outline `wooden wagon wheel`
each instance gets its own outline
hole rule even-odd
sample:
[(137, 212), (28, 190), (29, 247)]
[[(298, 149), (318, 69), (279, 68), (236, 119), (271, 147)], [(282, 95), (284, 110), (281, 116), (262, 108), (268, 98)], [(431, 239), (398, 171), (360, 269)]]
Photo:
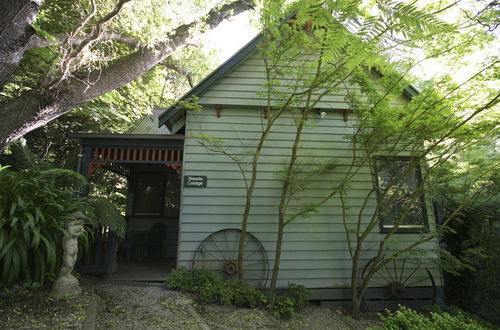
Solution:
[[(238, 268), (238, 249), (241, 230), (237, 229), (224, 229), (213, 233), (206, 238), (199, 246), (195, 253), (193, 261), (193, 269), (207, 269), (214, 272), (223, 278), (228, 279), (238, 279), (240, 270)], [(247, 232), (245, 236), (245, 241), (243, 259), (243, 280), (259, 288), (265, 288), (269, 272), (269, 265), (267, 253), (261, 243), (251, 233)]]
[[(435, 281), (429, 269), (424, 266), (424, 262), (420, 259), (405, 257), (398, 260), (394, 259), (376, 272), (372, 278), (369, 282), (369, 287), (375, 287), (384, 288), (386, 293), (385, 299), (386, 297), (390, 300), (398, 301), (402, 299), (409, 288), (422, 286), (423, 284), (430, 283), (432, 290), (432, 303), (436, 304), (436, 288)], [(373, 257), (365, 266), (362, 273), (363, 280), (368, 273), (375, 259)], [(427, 275), (418, 274), (418, 270), (424, 269)], [(365, 299), (363, 298), (364, 305), (368, 309)]]

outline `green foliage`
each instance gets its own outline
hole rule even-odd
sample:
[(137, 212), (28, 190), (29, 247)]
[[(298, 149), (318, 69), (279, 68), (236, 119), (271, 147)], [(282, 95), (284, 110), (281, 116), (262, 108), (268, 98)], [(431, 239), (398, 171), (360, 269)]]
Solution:
[(98, 196), (89, 196), (86, 200), (89, 205), (91, 210), (93, 213), (90, 217), (92, 225), (96, 227), (100, 227), (103, 226), (107, 227), (118, 235), (118, 237), (123, 238), (125, 237), (126, 229), (126, 221), (124, 217), (120, 212), (115, 205), (111, 203), (108, 199)]
[(9, 150), (12, 156), (15, 160), (14, 167), (15, 170), (22, 170), (32, 168), (37, 164), (37, 158), (35, 154), (20, 141), (16, 141), (9, 146)]
[(202, 106), (199, 102), (199, 97), (195, 96), (186, 99), (180, 100), (177, 104), (178, 107), (184, 109), (189, 112), (199, 112), (201, 111), (203, 107)]
[[(460, 264), (466, 265), (458, 273), (451, 267), (444, 267), (446, 284), (445, 294), (448, 302), (459, 306), (464, 309), (477, 314), (484, 318), (493, 322), (499, 322), (500, 318), (496, 311), (500, 308), (500, 285), (498, 279), (500, 272), (500, 224), (500, 200), (490, 192), (486, 199), (482, 198), (463, 210), (456, 221), (451, 226), (452, 231), (445, 234), (446, 245), (450, 255), (457, 260), (453, 265)], [(450, 200), (445, 206), (451, 209), (457, 204)]]
[(226, 280), (222, 279), (213, 272), (206, 270), (188, 270), (184, 268), (180, 268), (172, 271), (167, 277), (166, 282), (167, 288), (187, 293), (194, 294), (198, 301), (209, 304), (212, 303), (226, 305), (234, 305), (240, 307), (264, 307), (269, 308), (272, 312), (284, 317), (290, 316), (299, 308), (307, 304), (309, 293), (302, 285), (289, 284), (288, 288), (283, 295), (277, 296), (273, 305), (270, 304), (267, 296), (247, 283), (237, 280)]
[[(119, 133), (127, 130), (134, 121), (149, 113), (153, 106), (167, 106), (186, 92), (190, 86), (186, 80), (187, 74), (191, 83), (195, 83), (205, 76), (216, 64), (213, 56), (197, 35), (204, 27), (197, 26), (190, 29), (190, 47), (185, 47), (169, 57), (168, 62), (176, 64), (169, 66), (160, 64), (149, 70), (141, 77), (117, 89), (79, 106), (58, 118), (29, 133), (25, 137), (33, 151), (43, 159), (59, 167), (74, 169), (79, 146), (77, 140), (70, 137), (69, 133), (78, 131)], [(154, 0), (125, 5), (121, 13), (107, 25), (107, 32), (132, 40), (132, 44), (123, 43), (119, 40), (100, 40), (86, 47), (73, 61), (71, 67), (71, 75), (81, 79), (93, 70), (99, 70), (137, 50), (141, 46), (150, 46), (169, 37), (171, 32), (179, 25), (200, 18), (210, 4), (204, 1), (174, 3), (166, 0)], [(82, 19), (93, 12), (91, 1), (45, 0), (33, 26), (38, 35), (52, 43), (45, 47), (28, 49), (15, 73), (0, 94), (0, 103), (6, 102), (20, 96), (23, 91), (39, 88), (47, 80), (53, 79), (60, 74), (60, 63), (62, 56), (75, 50), (76, 46), (61, 42), (82, 23)], [(96, 22), (110, 12), (117, 2), (113, 0), (103, 0), (98, 3), (95, 14), (74, 37), (77, 41), (87, 38), (96, 29)]]
[(65, 223), (73, 212), (85, 208), (82, 200), (75, 198), (72, 191), (61, 188), (58, 181), (53, 179), (60, 174), (66, 183), (70, 177), (74, 179), (74, 186), (77, 187), (81, 181), (80, 175), (67, 170), (53, 170), (36, 172), (28, 170), (17, 172), (1, 170), (0, 178), (0, 286), (7, 287), (19, 281), (42, 283), (55, 273), (60, 262), (61, 247), (60, 243), (65, 227)]
[(88, 182), (79, 174), (70, 170), (53, 168), (42, 170), (36, 170), (37, 164), (28, 148), (14, 145), (13, 151), (19, 169), (22, 165), (24, 170), (15, 172), (5, 168), (0, 168), (0, 287), (10, 288), (14, 283), (41, 284), (55, 275), (60, 263), (62, 250), (61, 240), (65, 230), (66, 221), (72, 218), (72, 214), (77, 211), (83, 211), (87, 217), (86, 229), (91, 229), (84, 233), (80, 239), (81, 247), (89, 246), (89, 233), (96, 227), (107, 226), (112, 230), (116, 231), (119, 236), (124, 237), (126, 223), (124, 218), (112, 204), (103, 198), (95, 197), (81, 198), (76, 196)]
[(267, 297), (262, 293), (247, 283), (236, 280), (224, 280), (211, 271), (205, 270), (195, 270), (191, 271), (184, 268), (179, 268), (171, 272), (166, 279), (167, 288), (187, 293), (191, 293), (195, 295), (198, 300), (203, 303), (213, 303), (226, 305), (230, 304), (241, 307), (253, 307), (265, 305), (267, 302)]
[(269, 305), (270, 309), (277, 314), (283, 317), (289, 317), (299, 308), (304, 306), (308, 303), (309, 293), (304, 286), (291, 283), (290, 282), (286, 291), (283, 295), (279, 295), (275, 297), (274, 305)]
[(413, 329), (417, 330), (424, 329), (434, 330), (449, 329), (489, 329), (460, 313), (453, 315), (446, 313), (430, 312), (429, 317), (400, 305), (398, 310), (394, 312), (386, 311), (385, 315), (379, 314), (382, 322), (382, 326), (377, 328), (378, 329), (399, 330), (409, 330)]
[(477, 314), (486, 319), (496, 323), (500, 322), (499, 314), (495, 311), (500, 308), (500, 285), (498, 279), (500, 272), (500, 211), (500, 191), (498, 166), (500, 162), (495, 140), (490, 139), (472, 148), (469, 148), (468, 152), (457, 155), (444, 166), (440, 170), (437, 174), (440, 178), (434, 195), (436, 200), (435, 207), (442, 222), (468, 197), (474, 194), (474, 199), (461, 210), (443, 237), (447, 251), (442, 254), (442, 262), (445, 278), (445, 295), (447, 303), (456, 305), (467, 311)]

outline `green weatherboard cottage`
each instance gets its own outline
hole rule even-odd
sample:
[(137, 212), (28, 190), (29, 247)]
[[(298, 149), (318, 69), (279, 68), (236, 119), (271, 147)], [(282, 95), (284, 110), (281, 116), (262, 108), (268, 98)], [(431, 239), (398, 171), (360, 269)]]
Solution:
[[(265, 95), (269, 80), (264, 53), (259, 47), (264, 37), (260, 34), (185, 95), (178, 103), (167, 109), (155, 109), (153, 115), (143, 119), (125, 134), (77, 134), (83, 147), (81, 172), (91, 178), (98, 169), (110, 170), (127, 178), (129, 189), (127, 210), (128, 228), (127, 238), (120, 248), (118, 264), (114, 271), (115, 248), (112, 233), (102, 239), (109, 245), (96, 262), (95, 255), (79, 265), (82, 271), (102, 273), (117, 278), (130, 269), (127, 279), (160, 280), (173, 267), (203, 267), (211, 269), (226, 277), (238, 277), (238, 244), (251, 170), (251, 158), (271, 115), (272, 107), (281, 102), (278, 92), (271, 98)], [(289, 283), (301, 284), (310, 290), (312, 299), (331, 300), (346, 304), (350, 301), (352, 264), (344, 221), (358, 221), (362, 226), (369, 222), (381, 197), (375, 192), (383, 188), (412, 160), (402, 153), (400, 157), (387, 158), (381, 155), (368, 164), (362, 165), (350, 179), (348, 187), (342, 197), (334, 196), (315, 209), (287, 225), (283, 238), (278, 288), (286, 288)], [(349, 137), (355, 134), (355, 120), (348, 97), (352, 91), (360, 92), (355, 84), (345, 85), (324, 94), (307, 116), (297, 155), (302, 161), (298, 172), (305, 173), (306, 188), (295, 191), (288, 205), (291, 211), (317, 202), (330, 193), (333, 182), (344, 175), (353, 158), (353, 144)], [(277, 119), (265, 140), (258, 163), (258, 173), (249, 214), (244, 257), (244, 278), (256, 286), (269, 288), (276, 247), (278, 208), (283, 184), (282, 175), (294, 142), (300, 106), (294, 111), (285, 112)], [(415, 307), (442, 302), (442, 277), (438, 261), (438, 240), (434, 239), (419, 246), (420, 257), (402, 257), (390, 262), (373, 277), (365, 296), (365, 305), (372, 311), (402, 303)], [(435, 220), (431, 202), (423, 195), (405, 216), (392, 240), (391, 249), (402, 248), (417, 240), (422, 232), (435, 231)], [(393, 207), (382, 216), (378, 227), (366, 237), (364, 253), (360, 259), (359, 278), (363, 277), (384, 234), (391, 230), (399, 214), (398, 201), (393, 201)], [(291, 74), (283, 78), (283, 99), (289, 95), (291, 86), (307, 76)], [(421, 180), (422, 169), (405, 175), (407, 190), (411, 193)], [(406, 102), (418, 93), (413, 87), (407, 87), (398, 102)], [(322, 164), (331, 164), (320, 174), (306, 174)], [(295, 60), (297, 67), (307, 66), (309, 55)], [(188, 101), (197, 96), (197, 106)]]

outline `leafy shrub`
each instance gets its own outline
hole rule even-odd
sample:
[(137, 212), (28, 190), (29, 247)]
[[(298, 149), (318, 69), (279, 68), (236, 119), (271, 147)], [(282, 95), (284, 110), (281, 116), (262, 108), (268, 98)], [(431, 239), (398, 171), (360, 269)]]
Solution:
[(184, 268), (179, 268), (171, 272), (166, 279), (167, 288), (187, 293), (191, 293), (195, 295), (198, 301), (205, 303), (213, 303), (227, 305), (233, 305), (241, 307), (254, 307), (264, 305), (267, 301), (267, 297), (262, 293), (247, 283), (242, 282), (238, 280), (224, 280), (211, 271), (205, 270), (195, 270), (191, 271)]
[(383, 325), (377, 329), (405, 330), (420, 329), (438, 330), (447, 329), (462, 329), (466, 330), (471, 329), (489, 329), (482, 326), (475, 321), (459, 313), (452, 315), (448, 313), (443, 313), (431, 312), (429, 317), (428, 317), (413, 310), (400, 305), (398, 310), (394, 312), (386, 311), (386, 315), (379, 314)]
[[(500, 273), (500, 228), (500, 196), (497, 191), (493, 191), (479, 199), (464, 209), (458, 217), (451, 225), (451, 231), (446, 234), (444, 238), (449, 254), (456, 259), (455, 264), (461, 264), (464, 268), (455, 273), (450, 267), (444, 267), (445, 273), (445, 296), (448, 303), (456, 305), (468, 311), (478, 315), (492, 322), (500, 323), (500, 315), (498, 311), (500, 307), (500, 281), (497, 280)], [(449, 201), (445, 206), (451, 209), (457, 205)]]
[(224, 280), (211, 271), (205, 270), (188, 270), (184, 268), (179, 268), (171, 272), (166, 279), (166, 284), (167, 288), (180, 291), (186, 293), (194, 294), (199, 302), (204, 303), (213, 303), (227, 305), (234, 305), (240, 307), (266, 307), (275, 313), (281, 316), (289, 316), (300, 307), (306, 304), (309, 294), (305, 288), (300, 285), (290, 284), (286, 292), (282, 295), (276, 297), (273, 305), (268, 304), (268, 297), (264, 294), (247, 283), (237, 280)]
[(442, 254), (441, 263), (444, 271), (444, 291), (447, 304), (456, 306), (496, 324), (500, 324), (500, 282), (498, 276), (500, 269), (500, 174), (498, 167), (500, 157), (497, 148), (498, 139), (492, 136), (491, 138), (480, 142), (473, 148), (465, 153), (459, 153), (444, 166), (438, 174), (440, 183), (433, 197), (435, 201), (434, 208), (437, 214), (437, 222), (441, 222), (455, 212), (459, 207), (464, 206), (449, 225), (448, 229), (442, 237), (442, 245), (448, 250)]
[(0, 286), (9, 287), (15, 282), (22, 281), (43, 283), (47, 277), (56, 272), (60, 262), (61, 246), (60, 242), (64, 231), (65, 222), (72, 213), (85, 207), (80, 200), (72, 196), (72, 192), (63, 186), (60, 181), (54, 179), (59, 172), (60, 179), (66, 182), (72, 177), (74, 187), (83, 185), (85, 181), (81, 176), (70, 170), (29, 171), (13, 172), (3, 168), (0, 173)]
[(270, 309), (279, 315), (283, 317), (288, 317), (292, 315), (294, 311), (308, 303), (309, 293), (304, 286), (291, 283), (290, 282), (286, 291), (283, 295), (276, 296), (274, 304), (269, 306)]
[(90, 222), (90, 226), (94, 227), (105, 226), (118, 235), (118, 237), (123, 238), (125, 237), (126, 229), (126, 220), (120, 212), (117, 207), (104, 197), (96, 196), (90, 196), (85, 199), (90, 209), (88, 214)]
[[(61, 240), (65, 230), (66, 222), (75, 211), (84, 211), (88, 221), (86, 225), (87, 229), (91, 229), (102, 225), (108, 226), (119, 234), (123, 235), (126, 224), (125, 220), (110, 203), (101, 198), (77, 198), (75, 193), (81, 190), (86, 181), (83, 177), (74, 171), (61, 169), (12, 171), (5, 168), (0, 168), (0, 287), (9, 288), (15, 283), (23, 282), (27, 284), (34, 283), (43, 284), (45, 280), (55, 275), (61, 261), (62, 248)], [(88, 242), (82, 246), (89, 246), (89, 230), (82, 237), (79, 241)]]

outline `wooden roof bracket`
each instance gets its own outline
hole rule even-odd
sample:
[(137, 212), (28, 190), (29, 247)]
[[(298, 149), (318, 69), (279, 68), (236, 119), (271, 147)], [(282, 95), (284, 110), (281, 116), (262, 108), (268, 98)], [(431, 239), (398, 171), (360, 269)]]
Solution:
[(266, 108), (265, 106), (262, 112), (263, 118), (267, 120), (269, 115), (269, 107), (266, 106)]
[(343, 111), (343, 121), (346, 122), (348, 121), (349, 117), (349, 110), (347, 109)]

